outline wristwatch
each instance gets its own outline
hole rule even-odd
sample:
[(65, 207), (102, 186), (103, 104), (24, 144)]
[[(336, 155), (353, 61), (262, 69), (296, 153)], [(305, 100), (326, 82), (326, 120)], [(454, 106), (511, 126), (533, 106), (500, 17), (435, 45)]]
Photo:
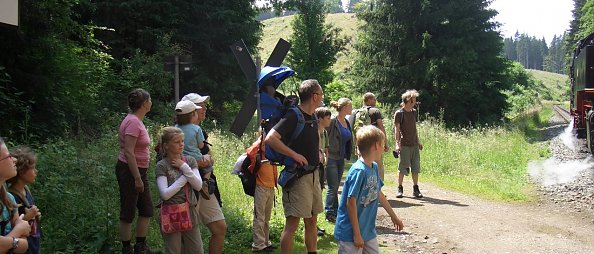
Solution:
[(12, 245), (12, 249), (10, 250), (14, 250), (18, 248), (19, 244), (19, 239), (14, 237), (12, 237), (13, 240)]

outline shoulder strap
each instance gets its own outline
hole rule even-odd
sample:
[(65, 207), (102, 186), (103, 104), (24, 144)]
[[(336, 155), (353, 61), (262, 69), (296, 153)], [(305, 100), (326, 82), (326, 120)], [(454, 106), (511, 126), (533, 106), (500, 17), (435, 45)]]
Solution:
[(291, 142), (296, 139), (302, 131), (305, 125), (305, 120), (303, 114), (299, 108), (297, 107), (291, 107), (290, 110), (291, 110), (296, 114), (297, 118), (297, 124), (293, 132), (290, 140), (289, 143), (293, 143)]
[[(16, 190), (12, 188), (9, 188), (9, 192), (14, 196), (18, 197), (21, 201), (22, 200), (24, 206), (26, 207), (30, 207), (30, 205), (26, 197), (26, 193), (23, 197), (23, 194)], [(25, 187), (25, 191), (27, 192), (29, 191), (26, 185)]]

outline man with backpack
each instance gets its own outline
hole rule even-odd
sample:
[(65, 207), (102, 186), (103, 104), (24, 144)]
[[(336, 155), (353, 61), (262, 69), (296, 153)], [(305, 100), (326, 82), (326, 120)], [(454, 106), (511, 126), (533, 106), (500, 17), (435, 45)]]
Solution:
[[(318, 124), (314, 113), (316, 108), (322, 103), (324, 94), (317, 80), (310, 79), (302, 82), (299, 88), (299, 95), (301, 102), (297, 110), (289, 110), (283, 117), (270, 131), (267, 135), (265, 141), (270, 148), (292, 159), (292, 165), (285, 164), (285, 170), (292, 169), (300, 172), (300, 177), (289, 187), (283, 187), (282, 201), (286, 220), (280, 242), (281, 253), (292, 253), (294, 239), (301, 217), (304, 221), (305, 229), (304, 239), (308, 253), (317, 253), (317, 215), (324, 211), (322, 200), (318, 169), (319, 163), (319, 147)], [(293, 133), (299, 123), (300, 119), (304, 120), (303, 128), (297, 136), (292, 139)]]
[[(349, 122), (353, 128), (353, 133), (356, 133), (358, 129), (364, 126), (369, 125), (373, 125), (379, 128), (383, 132), (385, 137), (385, 128), (383, 122), (383, 118), (380, 110), (376, 106), (377, 102), (376, 97), (373, 93), (368, 92), (363, 95), (363, 107), (359, 109), (354, 110), (349, 118)], [(382, 161), (377, 161), (380, 176), (383, 181), (384, 178), (384, 172), (383, 153), (380, 160)], [(384, 140), (385, 143), (384, 152), (388, 152), (389, 148), (387, 141), (388, 140)], [(355, 151), (358, 156), (357, 149)]]
[(412, 174), (413, 186), (413, 196), (417, 198), (423, 198), (418, 186), (418, 178), (420, 171), (420, 152), (423, 148), (423, 146), (420, 142), (416, 126), (416, 120), (417, 112), (415, 108), (417, 98), (420, 94), (415, 90), (407, 90), (401, 97), (402, 101), (401, 105), (401, 109), (395, 112), (394, 117), (395, 152), (399, 154), (400, 160), (398, 168), (399, 172), (397, 198), (403, 198), (403, 187), (402, 185), (404, 176), (409, 174), (409, 169)]

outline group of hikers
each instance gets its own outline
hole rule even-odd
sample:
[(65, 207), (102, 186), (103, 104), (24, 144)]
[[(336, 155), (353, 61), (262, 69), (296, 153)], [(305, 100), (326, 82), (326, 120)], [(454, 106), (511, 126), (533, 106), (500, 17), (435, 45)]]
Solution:
[[(389, 150), (383, 119), (374, 94), (366, 93), (363, 97), (364, 107), (353, 110), (351, 99), (342, 98), (329, 104), (337, 111), (334, 117), (329, 109), (323, 106), (324, 92), (316, 79), (302, 81), (298, 91), (299, 103), (296, 110), (286, 112), (279, 121), (262, 133), (260, 139), (267, 147), (291, 159), (293, 163), (284, 167), (282, 172), (277, 171), (277, 165), (263, 158), (256, 175), (256, 188), (254, 194), (253, 240), (251, 248), (253, 252), (271, 252), (277, 249), (270, 239), (270, 219), (278, 177), (285, 169), (300, 172), (292, 184), (282, 186), (282, 203), (286, 220), (280, 238), (280, 253), (292, 253), (295, 236), (302, 218), (304, 223), (304, 241), (308, 253), (317, 253), (317, 237), (326, 231), (317, 226), (317, 215), (324, 212), (327, 221), (335, 224), (334, 237), (337, 241), (339, 253), (380, 253), (375, 225), (378, 208), (380, 204), (388, 213), (397, 231), (403, 230), (404, 225), (393, 210), (382, 191), (384, 176), (383, 154)], [(210, 97), (192, 93), (184, 96), (175, 106), (175, 125), (162, 128), (156, 145), (157, 159), (155, 173), (159, 196), (159, 221), (166, 253), (205, 253), (199, 223), (206, 225), (211, 235), (208, 245), (209, 253), (222, 253), (227, 226), (214, 170), (214, 162), (207, 133), (199, 126), (205, 118)], [(120, 124), (118, 135), (120, 149), (115, 169), (120, 198), (119, 231), (123, 254), (162, 253), (149, 248), (146, 237), (155, 206), (151, 199), (147, 172), (150, 164), (151, 138), (142, 120), (152, 107), (151, 95), (145, 90), (138, 88), (128, 94), (129, 113)], [(37, 171), (35, 154), (28, 147), (20, 147), (10, 152), (0, 137), (0, 201), (2, 205), (0, 253), (39, 253), (41, 230), (39, 223), (41, 212), (36, 206), (27, 185), (34, 183)], [(402, 96), (401, 109), (395, 112), (393, 119), (395, 140), (394, 155), (399, 157), (398, 199), (403, 196), (404, 190), (402, 184), (404, 176), (412, 173), (414, 196), (420, 199), (422, 195), (417, 184), (420, 170), (420, 151), (423, 147), (419, 140), (416, 127), (416, 98), (420, 95), (414, 90), (408, 90)], [(358, 158), (347, 172), (340, 198), (338, 192), (346, 164), (354, 155)], [(134, 245), (132, 245), (133, 225), (136, 216), (136, 223)], [(304, 126), (294, 138), (295, 129), (300, 123)], [(321, 190), (327, 187), (324, 203)]]

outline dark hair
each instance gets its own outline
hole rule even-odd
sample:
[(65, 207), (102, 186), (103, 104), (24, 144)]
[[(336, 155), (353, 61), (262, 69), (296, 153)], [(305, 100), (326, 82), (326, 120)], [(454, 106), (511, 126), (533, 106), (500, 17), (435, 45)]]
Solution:
[(150, 94), (145, 90), (141, 88), (139, 88), (132, 90), (128, 95), (128, 105), (131, 111), (134, 112), (141, 108), (143, 103), (150, 99)]
[(10, 179), (6, 181), (9, 183), (15, 183), (19, 176), (25, 174), (36, 162), (36, 156), (34, 152), (31, 148), (27, 147), (20, 147), (11, 152), (12, 156), (17, 159), (16, 165), (17, 171), (17, 175)]
[(327, 116), (331, 116), (331, 113), (329, 109), (325, 107), (319, 107), (315, 109), (315, 114), (318, 119), (321, 119)]
[(314, 93), (320, 88), (321, 90), (321, 87), (316, 79), (309, 79), (302, 82), (299, 88), (299, 96), (301, 103), (303, 103), (308, 102), (311, 98), (313, 93)]

